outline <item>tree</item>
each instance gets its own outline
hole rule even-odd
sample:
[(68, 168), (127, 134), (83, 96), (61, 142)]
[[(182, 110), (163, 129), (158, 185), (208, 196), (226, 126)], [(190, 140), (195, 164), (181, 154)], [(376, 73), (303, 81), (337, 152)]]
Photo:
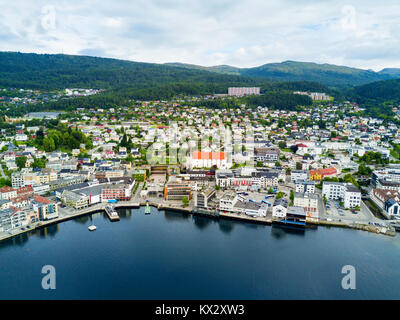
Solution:
[(294, 199), (294, 191), (292, 190), (290, 190), (290, 199), (293, 203)]
[(54, 140), (50, 137), (46, 137), (43, 141), (43, 146), (46, 152), (50, 152), (55, 150), (55, 145)]
[(187, 196), (186, 196), (182, 198), (182, 203), (184, 207), (187, 207), (189, 204), (189, 200)]
[(280, 141), (278, 144), (278, 145), (280, 149), (284, 149), (287, 148), (287, 145), (285, 141)]
[(279, 199), (284, 197), (284, 193), (280, 191), (279, 191), (276, 197), (276, 199)]
[(300, 162), (296, 162), (296, 170), (301, 170), (302, 168), (302, 164)]
[(347, 182), (352, 183), (355, 187), (359, 188), (359, 185), (355, 178), (351, 175), (353, 174), (346, 174), (343, 178), (344, 182)]
[(46, 163), (46, 159), (34, 158), (34, 162), (31, 165), (32, 168), (45, 168)]
[(16, 157), (15, 161), (17, 166), (18, 166), (19, 169), (25, 168), (26, 163), (27, 159), (27, 157), (25, 156), (18, 156), (20, 157)]

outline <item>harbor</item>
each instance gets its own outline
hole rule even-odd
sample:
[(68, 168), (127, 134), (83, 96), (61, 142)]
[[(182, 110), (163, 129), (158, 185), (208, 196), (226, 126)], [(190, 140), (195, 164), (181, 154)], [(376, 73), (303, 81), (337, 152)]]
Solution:
[[(116, 210), (120, 208), (127, 209), (145, 207), (154, 207), (160, 210), (166, 210), (178, 212), (185, 214), (190, 214), (202, 216), (215, 219), (231, 219), (246, 222), (259, 224), (270, 225), (274, 223), (289, 224), (289, 221), (277, 221), (269, 217), (256, 217), (243, 214), (238, 214), (216, 210), (205, 209), (201, 208), (176, 206), (169, 204), (161, 203), (148, 200), (140, 202), (132, 201), (122, 201), (112, 204), (106, 203), (102, 203), (78, 210), (67, 209), (58, 218), (47, 221), (42, 221), (31, 225), (23, 230), (17, 229), (10, 233), (4, 233), (0, 234), (0, 241), (16, 236), (20, 234), (79, 217), (99, 212), (105, 212), (112, 223), (121, 220)], [(394, 227), (390, 229), (371, 225), (351, 223), (351, 224), (342, 222), (323, 220), (309, 220), (299, 228), (308, 228), (308, 225), (347, 228), (359, 230), (395, 237), (396, 233)], [(291, 223), (292, 226), (296, 225)]]
[[(1, 274), (2, 289), (0, 294), (9, 299), (34, 297), (38, 299), (70, 299), (75, 297), (77, 288), (82, 299), (106, 299), (111, 295), (117, 299), (157, 299), (167, 291), (170, 298), (190, 298), (195, 299), (216, 298), (236, 298), (281, 299), (289, 292), (292, 298), (316, 297), (315, 288), (309, 280), (310, 275), (317, 281), (326, 281), (327, 275), (340, 275), (337, 261), (350, 261), (357, 265), (364, 263), (369, 272), (360, 272), (356, 283), (370, 291), (355, 290), (359, 297), (394, 297), (398, 293), (398, 260), (392, 259), (393, 251), (399, 244), (400, 238), (384, 237), (371, 233), (342, 228), (317, 228), (295, 229), (273, 224), (251, 223), (225, 217), (213, 218), (168, 210), (159, 210), (151, 205), (151, 215), (145, 215), (145, 206), (138, 208), (117, 209), (121, 220), (112, 224), (104, 211), (45, 227), (0, 243), (0, 257), (3, 267), (12, 272), (11, 277), (6, 271)], [(44, 263), (51, 264), (57, 268), (57, 289), (52, 292), (41, 288), (38, 276)], [(328, 282), (318, 293), (319, 298), (348, 298), (348, 292), (341, 289), (340, 282)], [(381, 261), (387, 270), (376, 275), (375, 261)], [(25, 261), (30, 261), (33, 271), (20, 275), (26, 268)], [(96, 231), (87, 231), (92, 224), (98, 227)], [(343, 250), (335, 250), (339, 240)], [(271, 285), (283, 290), (271, 290)]]

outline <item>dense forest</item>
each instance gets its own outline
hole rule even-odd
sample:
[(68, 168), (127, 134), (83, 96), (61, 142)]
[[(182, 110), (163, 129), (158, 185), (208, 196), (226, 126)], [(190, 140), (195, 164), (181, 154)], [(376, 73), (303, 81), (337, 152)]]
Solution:
[(356, 87), (353, 89), (348, 89), (345, 93), (348, 99), (355, 101), (361, 106), (366, 108), (367, 114), (368, 115), (385, 119), (392, 119), (393, 115), (392, 106), (400, 105), (400, 79), (392, 80), (380, 81)]
[[(340, 78), (343, 83), (349, 80), (349, 83), (366, 82), (382, 78), (380, 73), (352, 68), (290, 61), (278, 64), (268, 64), (260, 67), (244, 69), (221, 66), (210, 71), (205, 67), (199, 69), (192, 65), (174, 64), (161, 64), (141, 63), (121, 60), (83, 56), (15, 53), (16, 52), (0, 52), (0, 87), (11, 87), (50, 90), (72, 87), (106, 89), (101, 93), (95, 95), (19, 107), (5, 105), (0, 110), (0, 115), (17, 116), (27, 112), (51, 110), (69, 111), (79, 107), (112, 107), (130, 104), (132, 100), (151, 100), (170, 99), (187, 95), (201, 95), (227, 92), (229, 86), (260, 86), (262, 95), (258, 97), (247, 97), (235, 100), (211, 100), (206, 103), (217, 108), (245, 103), (250, 106), (266, 106), (272, 108), (295, 109), (299, 106), (312, 104), (307, 96), (292, 95), (292, 91), (324, 92), (334, 97), (336, 101), (352, 100), (367, 108), (367, 114), (389, 119), (393, 116), (390, 106), (400, 102), (400, 80), (379, 81), (356, 87), (332, 88), (320, 83), (333, 84), (329, 79)], [(274, 74), (274, 79), (283, 79), (284, 81), (268, 80), (267, 73)], [(237, 70), (242, 70), (234, 75)], [(311, 79), (317, 81), (306, 81)]]
[(239, 107), (243, 104), (250, 107), (256, 107), (261, 106), (276, 109), (295, 110), (299, 110), (301, 106), (308, 106), (312, 105), (312, 100), (310, 97), (303, 95), (296, 95), (291, 93), (279, 92), (269, 92), (262, 95), (256, 96), (247, 96), (239, 98), (217, 99), (210, 100), (204, 101), (192, 102), (191, 105), (201, 107), (199, 106), (204, 106), (209, 108), (222, 109), (226, 109)]
[(220, 66), (206, 67), (194, 65), (178, 63), (169, 63), (168, 65), (189, 69), (206, 70), (223, 74), (239, 75), (256, 79), (265, 79), (279, 81), (315, 81), (328, 86), (337, 87), (342, 87), (360, 85), (381, 80), (391, 79), (399, 77), (400, 73), (395, 69), (385, 69), (380, 72), (375, 72), (371, 70), (367, 70), (328, 64), (320, 64), (308, 62), (288, 61), (278, 63), (269, 63), (261, 66), (250, 68), (238, 68), (224, 65)]
[(142, 63), (113, 59), (84, 56), (37, 54), (33, 54), (9, 52), (0, 52), (0, 87), (11, 87), (48, 90), (64, 88), (83, 88), (116, 89), (133, 87), (137, 88), (182, 81), (216, 83), (228, 83), (232, 84), (239, 83), (243, 85), (256, 85), (255, 80), (233, 75), (224, 75), (207, 71), (184, 69), (160, 64)]

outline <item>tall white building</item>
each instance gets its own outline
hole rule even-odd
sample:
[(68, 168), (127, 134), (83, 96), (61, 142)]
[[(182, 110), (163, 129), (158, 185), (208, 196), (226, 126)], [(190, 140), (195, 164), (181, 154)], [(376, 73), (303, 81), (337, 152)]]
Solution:
[(254, 95), (259, 95), (260, 93), (260, 88), (258, 87), (231, 87), (229, 88), (228, 89), (228, 95), (233, 96)]
[(328, 182), (324, 182), (323, 185), (322, 193), (327, 199), (332, 200), (339, 200), (343, 201), (345, 208), (352, 208), (358, 206), (360, 206), (361, 202), (361, 194), (360, 190), (356, 188), (353, 184), (349, 183)]

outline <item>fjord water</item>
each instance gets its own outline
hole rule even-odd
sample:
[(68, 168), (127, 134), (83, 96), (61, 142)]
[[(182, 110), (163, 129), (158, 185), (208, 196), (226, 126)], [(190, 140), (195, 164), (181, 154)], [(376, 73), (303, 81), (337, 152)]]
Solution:
[[(129, 210), (120, 210), (121, 221), (112, 223), (101, 213), (72, 220), (20, 236), (0, 243), (0, 299), (400, 299), (400, 241), (398, 236), (394, 238), (353, 230), (321, 227), (300, 232), (275, 227), (225, 220), (215, 220), (151, 208), (151, 215), (145, 215), (144, 208)], [(43, 290), (41, 286), (42, 277), (41, 270), (44, 265), (53, 265), (56, 270), (56, 290)], [(342, 276), (341, 270), (344, 265), (353, 265), (356, 270), (356, 290), (343, 290), (341, 284)], [(87, 231), (92, 219), (97, 228), (95, 232)]]

